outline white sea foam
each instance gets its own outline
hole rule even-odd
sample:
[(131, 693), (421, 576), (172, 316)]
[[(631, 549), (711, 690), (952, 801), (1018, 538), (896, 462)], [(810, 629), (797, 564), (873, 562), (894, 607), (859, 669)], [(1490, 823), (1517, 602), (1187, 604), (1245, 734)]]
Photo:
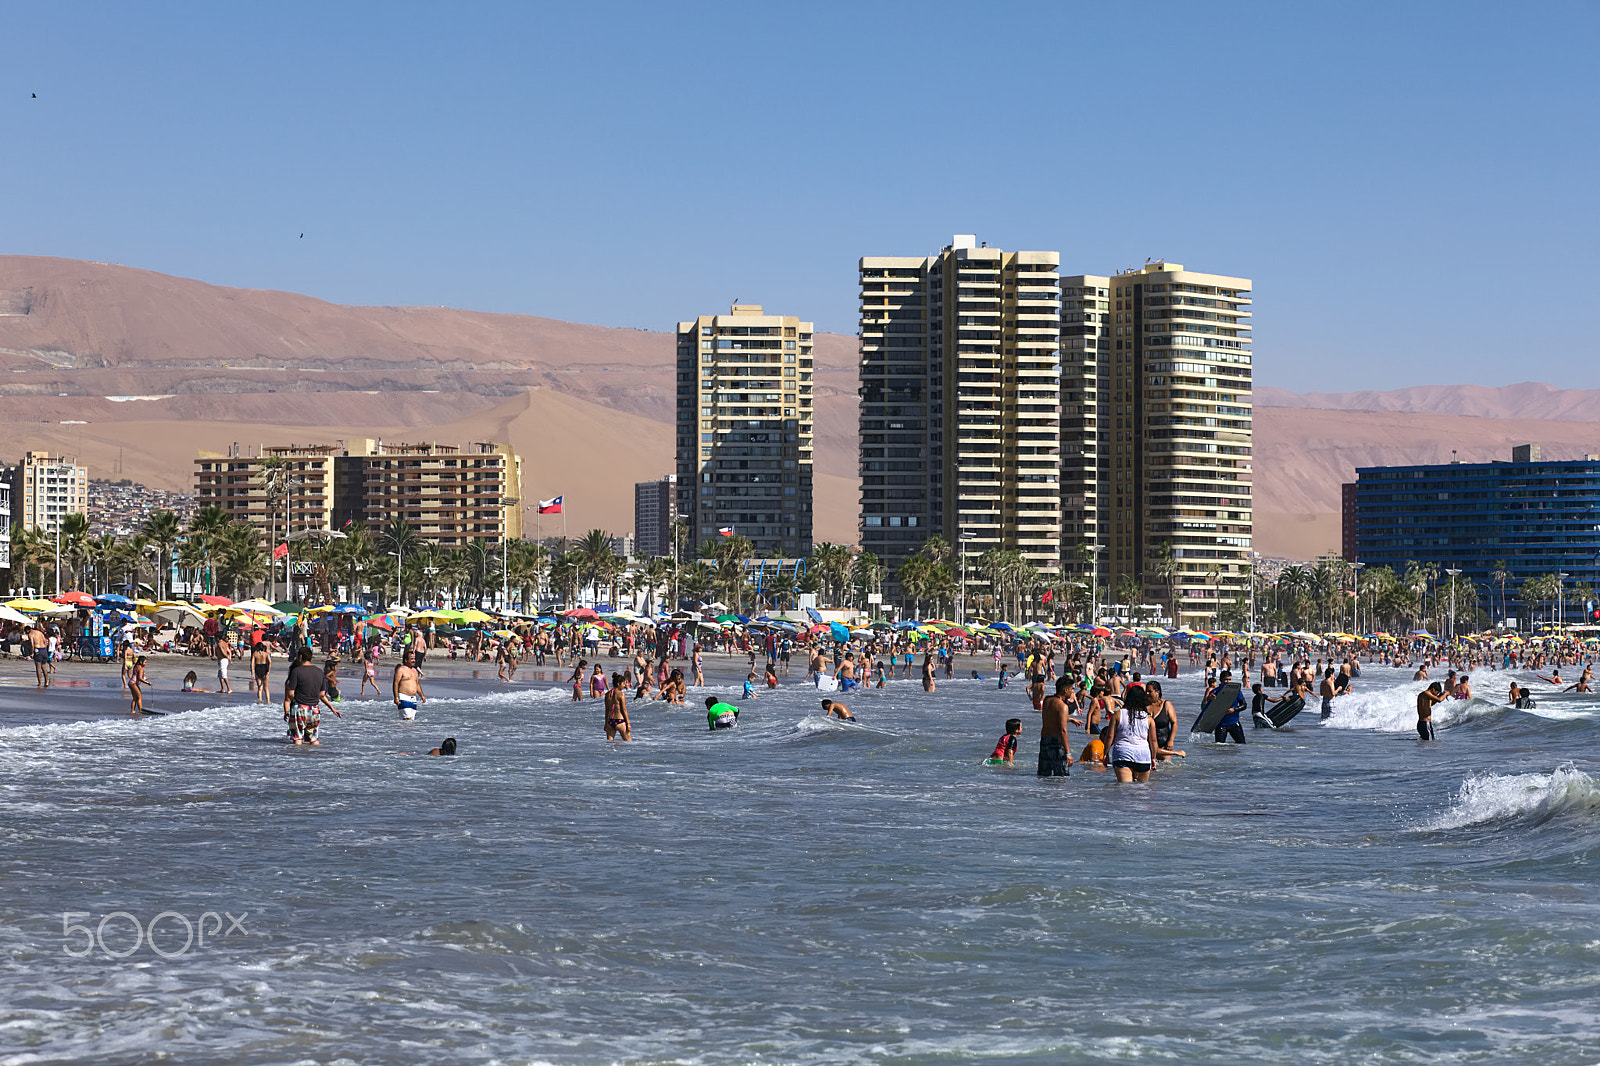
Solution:
[(1514, 775), (1478, 775), (1463, 782), (1450, 809), (1423, 824), (1421, 828), (1428, 830), (1445, 830), (1474, 827), (1510, 820), (1542, 821), (1559, 813), (1600, 811), (1600, 789), (1595, 780), (1569, 763), (1549, 773), (1530, 773)]

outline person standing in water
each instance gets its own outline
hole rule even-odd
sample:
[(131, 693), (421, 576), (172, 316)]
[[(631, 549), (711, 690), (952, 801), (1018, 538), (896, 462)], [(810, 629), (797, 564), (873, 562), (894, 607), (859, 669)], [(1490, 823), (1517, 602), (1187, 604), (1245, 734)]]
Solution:
[(1441, 682), (1434, 681), (1429, 687), (1418, 694), (1416, 703), (1418, 719), (1417, 729), (1420, 739), (1427, 741), (1435, 740), (1436, 736), (1431, 719), (1431, 713), (1434, 705), (1446, 699)]
[(618, 739), (624, 741), (631, 741), (631, 720), (628, 712), (626, 692), (620, 673), (612, 675), (612, 685), (605, 695), (605, 733), (608, 740)]
[(1041, 731), (1037, 767), (1037, 777), (1069, 777), (1073, 757), (1067, 745), (1067, 727), (1069, 723), (1083, 725), (1082, 721), (1068, 715), (1066, 696), (1072, 686), (1069, 678), (1061, 678), (1057, 681), (1054, 694), (1044, 699), (1039, 709), (1041, 716)]
[(404, 720), (414, 719), (420, 703), (425, 703), (426, 699), (421, 682), (421, 671), (417, 668), (415, 647), (410, 647), (405, 650), (401, 663), (397, 665), (392, 678), (391, 694), (400, 718)]

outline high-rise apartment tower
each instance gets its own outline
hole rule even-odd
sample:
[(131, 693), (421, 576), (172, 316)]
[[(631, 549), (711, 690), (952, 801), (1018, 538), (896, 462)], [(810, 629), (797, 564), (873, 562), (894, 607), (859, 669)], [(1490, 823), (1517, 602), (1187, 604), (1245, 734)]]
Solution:
[(88, 486), (87, 467), (74, 460), (44, 452), (27, 451), (11, 473), (11, 497), (12, 521), (26, 530), (54, 533), (68, 514), (87, 514)]
[(1005, 252), (961, 235), (932, 257), (869, 257), (860, 259), (860, 406), (861, 544), (891, 570), (936, 533), (971, 555), (994, 549), (1018, 552), (1049, 583), (1058, 572), (1061, 556), (1060, 291), (1056, 251)]
[(1100, 427), (1110, 430), (1109, 467), (1103, 474), (1098, 542), (1103, 548), (1100, 581), (1115, 590), (1124, 574), (1135, 578), (1150, 603), (1177, 604), (1174, 624), (1213, 625), (1220, 604), (1247, 595), (1252, 539), (1251, 280), (1192, 272), (1179, 265), (1159, 261), (1110, 277), (1110, 349), (1102, 356), (1109, 369), (1109, 402), (1100, 403)]
[(730, 314), (698, 317), (677, 326), (677, 473), (678, 515), (689, 524), (696, 543), (714, 539), (725, 532), (752, 540), (757, 555), (808, 556), (812, 547), (813, 389), (812, 323), (789, 316), (765, 315), (761, 306), (733, 304)]
[(642, 557), (659, 557), (673, 555), (671, 528), (676, 518), (677, 475), (669, 474), (660, 480), (635, 483), (634, 550)]

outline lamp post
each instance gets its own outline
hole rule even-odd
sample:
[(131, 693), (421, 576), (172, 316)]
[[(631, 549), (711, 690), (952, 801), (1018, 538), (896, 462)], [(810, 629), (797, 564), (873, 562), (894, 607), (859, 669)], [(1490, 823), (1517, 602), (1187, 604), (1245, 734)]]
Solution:
[(1360, 572), (1366, 564), (1357, 560), (1351, 564), (1353, 572), (1354, 614), (1355, 635), (1359, 635), (1360, 626), (1359, 621), (1359, 578)]
[(960, 578), (958, 590), (958, 625), (965, 625), (965, 603), (967, 556), (967, 543), (977, 538), (977, 534), (972, 531), (963, 531), (959, 534), (960, 548)]
[(1557, 581), (1556, 614), (1555, 625), (1559, 628), (1564, 620), (1564, 605), (1563, 601), (1564, 591), (1562, 583), (1570, 575), (1566, 572), (1560, 572), (1556, 573)]
[(438, 567), (428, 566), (423, 568), (423, 572), (427, 579), (427, 586), (430, 591), (433, 586), (433, 578), (438, 572)]
[(403, 606), (401, 599), (401, 569), (403, 564), (402, 555), (403, 550), (397, 542), (397, 551), (391, 552), (387, 552), (386, 554), (397, 559), (396, 584), (396, 602), (397, 606)]
[(1090, 548), (1091, 554), (1091, 611), (1090, 626), (1097, 625), (1098, 605), (1098, 557), (1105, 547), (1097, 544), (1091, 544)]
[(1257, 570), (1261, 556), (1259, 552), (1251, 551), (1252, 562), (1249, 578), (1250, 589), (1249, 614), (1249, 632), (1253, 634), (1256, 630), (1255, 599)]
[(1463, 571), (1455, 568), (1447, 568), (1445, 572), (1450, 576), (1451, 580), (1450, 590), (1451, 594), (1451, 610), (1448, 638), (1453, 644), (1456, 619), (1456, 577)]

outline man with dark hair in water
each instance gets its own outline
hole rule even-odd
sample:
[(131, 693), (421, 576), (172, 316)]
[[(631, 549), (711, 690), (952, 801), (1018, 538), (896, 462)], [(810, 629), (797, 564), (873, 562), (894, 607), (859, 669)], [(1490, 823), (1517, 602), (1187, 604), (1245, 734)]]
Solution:
[(1417, 729), (1420, 739), (1427, 741), (1436, 739), (1431, 719), (1431, 712), (1434, 705), (1446, 699), (1442, 684), (1436, 680), (1429, 687), (1418, 694), (1416, 703), (1418, 716)]
[(1067, 745), (1067, 723), (1083, 725), (1081, 720), (1069, 716), (1065, 696), (1071, 690), (1071, 678), (1063, 677), (1057, 680), (1054, 694), (1044, 699), (1039, 710), (1041, 714), (1041, 731), (1036, 775), (1041, 777), (1070, 776), (1072, 757)]

